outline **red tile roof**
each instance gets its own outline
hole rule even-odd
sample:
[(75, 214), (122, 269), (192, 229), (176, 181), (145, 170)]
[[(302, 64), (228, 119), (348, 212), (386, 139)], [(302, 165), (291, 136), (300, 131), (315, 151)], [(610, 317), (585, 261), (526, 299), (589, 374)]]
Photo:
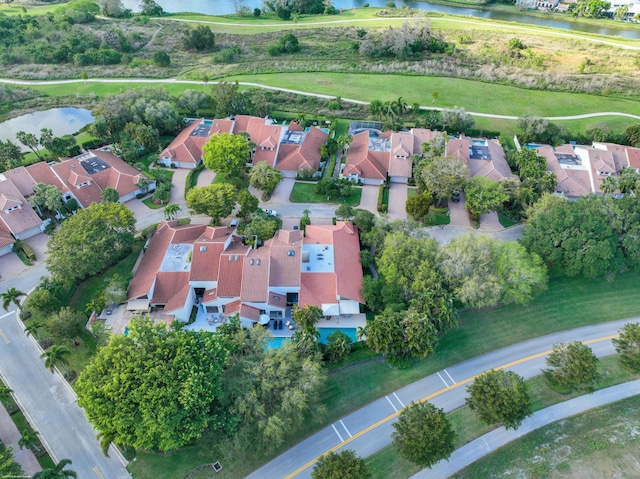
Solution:
[(241, 291), (241, 300), (244, 302), (263, 302), (267, 301), (268, 293), (270, 264), (269, 255), (269, 248), (262, 248), (251, 250), (243, 262), (243, 269)]
[[(220, 260), (218, 278), (218, 295), (221, 297), (239, 297), (241, 293), (243, 268), (244, 266), (244, 259), (250, 250), (250, 246), (238, 242), (233, 244), (225, 251)], [(239, 259), (236, 261), (236, 257)]]
[(206, 136), (191, 136), (194, 130), (201, 124), (204, 119), (200, 119), (191, 123), (188, 127), (181, 131), (175, 139), (160, 153), (160, 158), (171, 158), (172, 162), (191, 163), (195, 164), (199, 162), (202, 156), (202, 148), (209, 138)]
[(268, 303), (270, 306), (279, 308), (284, 309), (286, 308), (287, 302), (286, 294), (275, 293), (273, 292), (269, 292)]
[[(7, 231), (17, 235), (32, 228), (42, 225), (42, 221), (31, 207), (27, 201), (14, 184), (10, 180), (0, 181), (0, 222), (4, 223), (6, 232)], [(11, 211), (7, 212), (5, 210), (18, 206), (18, 208)]]
[(122, 197), (138, 190), (137, 184), (145, 177), (142, 173), (121, 159), (109, 152), (98, 150), (90, 150), (90, 153), (111, 167), (91, 175), (103, 190), (108, 187), (115, 189)]
[(591, 191), (589, 172), (584, 170), (575, 170), (562, 168), (555, 153), (575, 155), (572, 145), (563, 145), (558, 147), (554, 150), (553, 146), (545, 145), (536, 148), (538, 154), (546, 159), (547, 169), (556, 175), (557, 181), (556, 191), (570, 197), (576, 197), (588, 195)]
[[(167, 305), (177, 293), (182, 291), (186, 285), (188, 286), (189, 272), (157, 272), (154, 287), (153, 296), (150, 302), (153, 304), (162, 305)], [(183, 301), (181, 306), (185, 306)]]
[[(71, 158), (50, 166), (55, 173), (60, 181), (66, 186), (66, 190), (71, 192), (78, 201), (82, 207), (87, 207), (92, 203), (99, 203), (101, 200), (101, 189), (95, 180), (90, 176), (86, 172), (80, 163), (77, 159)], [(89, 182), (89, 184), (78, 188), (78, 185), (85, 182)]]
[(412, 175), (412, 160), (411, 158), (414, 153), (414, 138), (412, 134), (405, 132), (397, 132), (392, 134), (391, 139), (391, 153), (389, 161), (389, 176), (410, 178)]
[(16, 242), (16, 240), (11, 236), (10, 232), (6, 229), (6, 225), (1, 221), (0, 222), (0, 248), (10, 245)]
[(222, 133), (233, 133), (234, 122), (233, 120), (225, 119), (214, 119), (211, 126), (209, 133), (210, 136), (215, 134)]
[(287, 286), (296, 287), (300, 285), (301, 263), (302, 258), (301, 251), (303, 240), (302, 231), (293, 231), (279, 230), (273, 238), (265, 242), (264, 248), (269, 248), (270, 266), (269, 286)]
[(347, 158), (343, 172), (344, 177), (354, 173), (362, 178), (386, 180), (389, 167), (389, 152), (369, 151), (368, 147), (369, 143), (369, 131), (365, 130), (353, 136), (352, 141), (348, 149)]
[(32, 177), (24, 166), (5, 171), (2, 175), (6, 176), (6, 179), (12, 182), (24, 197), (27, 197), (34, 193), (35, 187), (37, 183)]
[(56, 186), (62, 193), (66, 192), (68, 188), (60, 181), (55, 173), (46, 162), (39, 162), (27, 167), (26, 168), (31, 177), (34, 179), (35, 183), (42, 183)]
[[(183, 275), (179, 280), (174, 286), (173, 292), (171, 298), (166, 302), (164, 310), (165, 314), (170, 313), (183, 308), (185, 305), (190, 293), (191, 287), (190, 283), (188, 282), (188, 278), (185, 280), (184, 278), (186, 277), (185, 273), (177, 273)], [(182, 288), (178, 289), (181, 285), (182, 283)]]
[(301, 288), (299, 294), (299, 299), (298, 303), (301, 308), (307, 305), (312, 305), (320, 307), (324, 304), (338, 304), (336, 285), (336, 275), (333, 273), (303, 273), (301, 280)]
[(281, 144), (278, 154), (278, 159), (276, 165), (277, 169), (288, 171), (296, 171), (303, 168), (309, 168), (315, 170), (319, 168), (321, 160), (320, 147), (326, 143), (328, 136), (325, 132), (318, 128), (313, 127), (308, 131), (301, 145), (289, 144)]

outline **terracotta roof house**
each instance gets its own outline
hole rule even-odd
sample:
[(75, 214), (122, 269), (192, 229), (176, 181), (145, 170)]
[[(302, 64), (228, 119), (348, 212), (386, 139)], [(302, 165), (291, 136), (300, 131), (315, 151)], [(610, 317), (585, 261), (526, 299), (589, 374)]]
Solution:
[(497, 140), (481, 139), (474, 139), (462, 136), (458, 138), (451, 139), (447, 142), (446, 153), (449, 156), (455, 156), (461, 161), (469, 166), (471, 177), (484, 176), (491, 179), (500, 181), (518, 179), (512, 173), (510, 168), (506, 160), (505, 154), (503, 149)]
[(16, 241), (11, 234), (7, 230), (6, 225), (0, 222), (0, 256), (13, 252), (13, 245)]
[(366, 184), (382, 184), (386, 182), (389, 170), (389, 163), (391, 148), (390, 133), (386, 132), (381, 134), (372, 133), (368, 130), (365, 130), (352, 136), (352, 141), (347, 152), (347, 157), (345, 165), (341, 173), (341, 177), (349, 179), (353, 181), (362, 181)]
[(176, 222), (162, 221), (150, 241), (129, 287), (128, 298), (131, 311), (154, 307), (162, 310), (164, 314), (186, 321), (195, 305), (206, 314), (229, 316), (238, 314), (243, 325), (250, 326), (265, 317), (284, 318), (291, 305), (315, 304), (322, 308), (327, 316), (348, 318), (353, 314), (358, 314), (361, 302), (362, 270), (360, 263), (358, 234), (352, 223), (313, 227), (306, 239), (300, 230), (280, 230), (260, 248), (254, 249), (242, 243), (241, 239), (224, 227), (215, 228), (203, 225), (180, 225)]
[[(175, 165), (180, 168), (196, 168), (202, 161), (202, 149), (206, 143), (210, 136), (211, 124), (202, 118), (193, 122), (178, 134), (178, 136), (160, 153), (158, 162), (168, 166)], [(217, 131), (224, 131), (220, 129)]]
[(413, 134), (409, 132), (394, 132), (391, 136), (391, 149), (389, 161), (389, 173), (390, 181), (394, 182), (407, 183), (412, 176), (412, 156), (416, 153), (420, 151), (415, 149), (416, 140)]
[(609, 143), (599, 142), (593, 142), (592, 147), (596, 149), (609, 151), (613, 156), (616, 172), (620, 173), (623, 168), (633, 168), (640, 172), (640, 148), (637, 148)]
[[(328, 134), (318, 128), (314, 127), (310, 128), (308, 133), (301, 129), (298, 124), (292, 122), (287, 131), (285, 131), (279, 148), (276, 167), (286, 177), (295, 177), (299, 169), (310, 169), (316, 171), (321, 168), (321, 157), (320, 148), (327, 142)], [(292, 125), (299, 127), (292, 130)]]
[(546, 159), (547, 166), (548, 170), (554, 173), (557, 179), (556, 193), (569, 198), (575, 198), (593, 193), (593, 189), (591, 175), (591, 168), (576, 154), (572, 145), (563, 145), (554, 149), (551, 145), (543, 145), (536, 148), (538, 154)]
[(44, 227), (44, 223), (29, 204), (26, 199), (12, 181), (8, 180), (0, 180), (0, 228), (2, 239), (0, 239), (0, 243), (4, 243), (4, 247), (8, 246), (7, 242), (12, 234), (17, 239), (23, 240), (31, 237), (41, 232)]

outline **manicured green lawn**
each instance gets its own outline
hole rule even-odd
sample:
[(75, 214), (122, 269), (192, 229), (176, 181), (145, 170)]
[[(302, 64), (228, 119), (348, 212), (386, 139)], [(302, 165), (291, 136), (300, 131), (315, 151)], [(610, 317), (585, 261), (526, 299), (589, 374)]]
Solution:
[(152, 209), (159, 209), (164, 207), (164, 205), (162, 205), (154, 203), (152, 197), (149, 197), (141, 201), (149, 208)]
[[(420, 468), (400, 456), (392, 445), (368, 457), (366, 461), (373, 473), (373, 479), (381, 479), (393, 477), (395, 479), (405, 479), (416, 473)], [(495, 428), (496, 427), (484, 424), (470, 408), (465, 406), (446, 414), (457, 434), (455, 447), (458, 448)], [(534, 412), (581, 395), (575, 392), (568, 395), (561, 395), (553, 391), (547, 386), (543, 376), (538, 376), (526, 381), (528, 386), (532, 402), (532, 408)], [(617, 355), (600, 359), (599, 369), (603, 379), (596, 386), (596, 390), (603, 389), (618, 384), (637, 379), (639, 375), (627, 372), (620, 366)], [(488, 477), (483, 474), (469, 477)]]
[(329, 411), (327, 421), (334, 421), (351, 411), (414, 381), (447, 367), (478, 355), (538, 336), (569, 328), (640, 315), (640, 297), (637, 293), (637, 285), (640, 280), (640, 272), (629, 271), (618, 275), (611, 282), (604, 278), (594, 279), (574, 279), (562, 278), (551, 281), (547, 290), (528, 305), (509, 305), (480, 310), (468, 310), (460, 313), (459, 328), (447, 333), (440, 343), (434, 356), (416, 363), (408, 370), (389, 369), (385, 364), (369, 362), (352, 366), (330, 376), (323, 400)]
[(346, 204), (350, 206), (358, 206), (360, 203), (362, 192), (362, 188), (355, 188), (355, 194), (349, 198), (342, 198), (327, 200), (326, 196), (315, 193), (315, 189), (316, 183), (312, 183), (296, 182), (292, 190), (290, 201), (294, 203), (333, 203)]
[(385, 101), (394, 100), (401, 96), (410, 104), (417, 102), (423, 105), (430, 105), (432, 101), (431, 92), (436, 91), (440, 92), (436, 106), (443, 107), (463, 106), (468, 111), (519, 116), (526, 115), (551, 116), (562, 116), (596, 112), (616, 111), (637, 114), (640, 110), (640, 102), (585, 94), (522, 89), (516, 87), (454, 78), (376, 74), (352, 74), (315, 72), (308, 73), (264, 74), (226, 77), (225, 81), (246, 81), (287, 88), (295, 89), (368, 101), (377, 100)]
[(518, 222), (506, 216), (501, 213), (498, 213), (498, 218), (501, 225), (505, 228), (518, 224)]

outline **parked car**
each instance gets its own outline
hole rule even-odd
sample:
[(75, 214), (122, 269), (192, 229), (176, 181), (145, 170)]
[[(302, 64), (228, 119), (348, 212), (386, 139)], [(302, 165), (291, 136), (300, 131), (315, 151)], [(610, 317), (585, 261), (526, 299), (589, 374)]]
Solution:
[(105, 309), (106, 316), (107, 315), (111, 315), (115, 307), (115, 303), (113, 302), (112, 301)]
[(460, 192), (458, 191), (454, 191), (452, 195), (452, 201), (455, 202), (459, 202), (460, 200)]
[(277, 216), (277, 212), (275, 210), (269, 209), (263, 209), (263, 210), (267, 215), (275, 217)]

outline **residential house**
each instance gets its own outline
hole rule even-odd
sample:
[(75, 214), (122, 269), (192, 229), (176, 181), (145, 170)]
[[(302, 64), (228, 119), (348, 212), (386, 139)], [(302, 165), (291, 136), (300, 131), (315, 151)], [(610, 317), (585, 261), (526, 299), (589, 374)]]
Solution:
[(353, 135), (351, 143), (348, 147), (346, 161), (344, 167), (341, 172), (340, 176), (356, 182), (360, 181), (366, 184), (372, 184), (379, 185), (385, 183), (388, 179), (392, 132), (379, 133), (372, 130), (365, 130)]
[(279, 148), (276, 166), (282, 173), (286, 177), (296, 177), (298, 169), (309, 169), (317, 172), (321, 167), (322, 160), (320, 151), (322, 146), (327, 142), (328, 134), (318, 128), (311, 128), (307, 131), (303, 130), (298, 124), (292, 122), (284, 133)]
[(0, 180), (0, 249), (3, 255), (11, 251), (7, 248), (15, 242), (12, 237), (21, 240), (29, 238), (39, 233), (43, 230), (44, 226), (43, 222), (30, 205), (27, 200), (16, 186), (9, 180)]
[(457, 138), (451, 139), (447, 142), (446, 151), (446, 155), (450, 156), (454, 156), (469, 167), (471, 177), (484, 176), (491, 179), (501, 181), (518, 179), (512, 173), (505, 156), (504, 150), (497, 140), (485, 139), (475, 139), (463, 136)]
[(563, 145), (556, 148), (549, 145), (543, 145), (535, 148), (538, 154), (546, 159), (547, 169), (555, 174), (557, 180), (556, 193), (569, 198), (575, 198), (587, 195), (593, 192), (591, 179), (590, 168), (587, 164), (583, 163), (583, 159), (576, 154), (572, 145)]
[[(202, 150), (209, 138), (212, 127), (211, 123), (202, 118), (191, 123), (183, 130), (178, 135), (160, 154), (158, 161), (168, 167), (173, 166), (191, 169), (195, 168), (202, 163)], [(227, 125), (219, 125), (217, 132), (222, 132)], [(225, 131), (230, 132), (230, 129)]]
[(613, 156), (616, 171), (619, 173), (625, 168), (632, 168), (639, 172), (640, 172), (640, 148), (637, 148), (609, 143), (601, 142), (593, 142), (592, 147), (596, 149), (609, 151)]
[(137, 311), (155, 307), (166, 315), (184, 321), (188, 319), (194, 306), (217, 318), (238, 315), (243, 325), (248, 326), (267, 319), (287, 317), (292, 305), (304, 306), (310, 304), (320, 307), (327, 316), (347, 319), (353, 314), (358, 314), (361, 302), (362, 270), (360, 263), (358, 233), (351, 222), (339, 222), (334, 226), (308, 226), (306, 238), (300, 230), (280, 230), (260, 248), (254, 249), (242, 243), (241, 238), (225, 227), (211, 227), (203, 225), (180, 225), (175, 221), (162, 221), (150, 242), (128, 290), (128, 309)]

